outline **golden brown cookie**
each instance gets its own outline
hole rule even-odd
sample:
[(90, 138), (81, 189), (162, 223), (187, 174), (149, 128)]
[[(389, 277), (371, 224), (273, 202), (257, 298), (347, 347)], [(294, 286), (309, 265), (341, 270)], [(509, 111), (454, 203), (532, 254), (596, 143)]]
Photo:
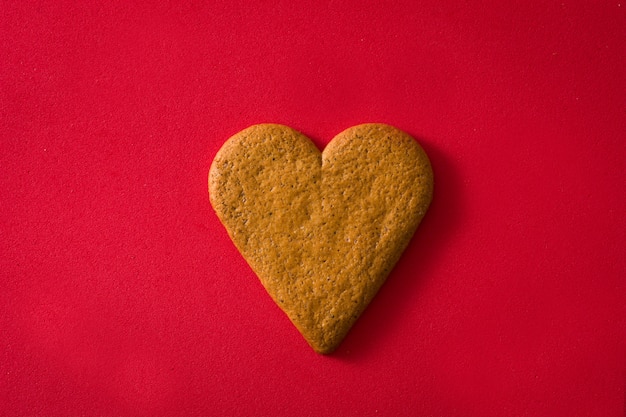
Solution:
[(269, 294), (288, 316), (314, 350), (321, 353), (329, 353), (337, 347), (382, 285), (408, 243), (431, 202), (433, 189), (433, 175), (428, 157), (416, 141), (407, 134), (391, 126), (382, 124), (365, 124), (352, 127), (337, 135), (321, 153), (306, 136), (288, 127), (274, 124), (262, 124), (249, 127), (230, 138), (217, 153), (209, 171), (209, 193), (212, 206), (236, 246), (260, 279)]

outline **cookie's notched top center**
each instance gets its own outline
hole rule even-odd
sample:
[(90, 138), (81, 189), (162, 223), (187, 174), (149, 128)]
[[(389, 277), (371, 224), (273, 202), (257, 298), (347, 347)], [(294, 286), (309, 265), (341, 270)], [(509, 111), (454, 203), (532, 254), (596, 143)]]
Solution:
[(245, 129), (229, 139), (216, 155), (209, 173), (209, 193), (212, 206), (236, 246), (258, 276), (269, 294), (318, 353), (329, 353), (337, 347), (383, 283), (402, 253), (425, 213), (432, 199), (433, 175), (428, 158), (417, 142), (406, 133), (385, 124), (365, 124), (352, 127), (337, 135), (322, 152), (304, 135), (286, 126), (262, 123)]

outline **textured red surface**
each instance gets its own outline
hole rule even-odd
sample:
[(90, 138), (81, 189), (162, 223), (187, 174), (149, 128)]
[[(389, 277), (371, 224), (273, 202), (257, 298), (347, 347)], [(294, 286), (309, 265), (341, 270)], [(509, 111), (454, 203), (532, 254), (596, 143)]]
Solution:
[[(253, 6), (254, 2), (153, 2), (139, 6), (123, 2), (1, 2), (0, 15), (0, 416), (68, 415), (388, 416), (623, 416), (626, 379), (626, 132), (626, 5), (618, 2), (391, 2), (282, 2)], [(206, 177), (212, 157), (229, 136), (254, 123), (277, 122), (302, 130), (322, 148), (336, 133), (352, 125), (370, 121), (390, 123), (418, 137), (432, 159), (436, 178), (435, 199), (423, 224), (385, 286), (337, 352), (329, 358), (315, 354), (270, 299), (230, 241), (208, 204)]]

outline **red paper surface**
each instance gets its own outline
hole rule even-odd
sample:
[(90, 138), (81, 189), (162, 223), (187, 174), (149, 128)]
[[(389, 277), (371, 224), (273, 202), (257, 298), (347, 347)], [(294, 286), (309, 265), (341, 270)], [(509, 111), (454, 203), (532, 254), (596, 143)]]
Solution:
[[(626, 381), (626, 151), (626, 5), (618, 1), (498, 2), (261, 2), (38, 2), (4, 1), (0, 13), (0, 416), (163, 416), (186, 415), (277, 416), (623, 416)], [(431, 157), (435, 175), (435, 197), (429, 212), (391, 277), (334, 355), (316, 355), (269, 297), (231, 242), (209, 205), (206, 176), (213, 157), (226, 138), (253, 123), (284, 123), (310, 136), (321, 147), (344, 128), (363, 122), (386, 122), (415, 135)]]

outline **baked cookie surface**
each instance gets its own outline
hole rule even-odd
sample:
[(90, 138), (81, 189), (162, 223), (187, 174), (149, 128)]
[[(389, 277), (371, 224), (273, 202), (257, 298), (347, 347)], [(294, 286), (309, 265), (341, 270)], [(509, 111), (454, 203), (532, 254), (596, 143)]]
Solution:
[(322, 152), (304, 135), (286, 126), (273, 124), (253, 125), (232, 136), (217, 153), (209, 171), (209, 194), (211, 204), (235, 245), (252, 268), (271, 297), (287, 315), (315, 351), (328, 354), (337, 347), (382, 285), (407, 245), (429, 206), (433, 191), (433, 175), (428, 156), (411, 136), (391, 126), (382, 124), (365, 124), (352, 127), (337, 135)]

